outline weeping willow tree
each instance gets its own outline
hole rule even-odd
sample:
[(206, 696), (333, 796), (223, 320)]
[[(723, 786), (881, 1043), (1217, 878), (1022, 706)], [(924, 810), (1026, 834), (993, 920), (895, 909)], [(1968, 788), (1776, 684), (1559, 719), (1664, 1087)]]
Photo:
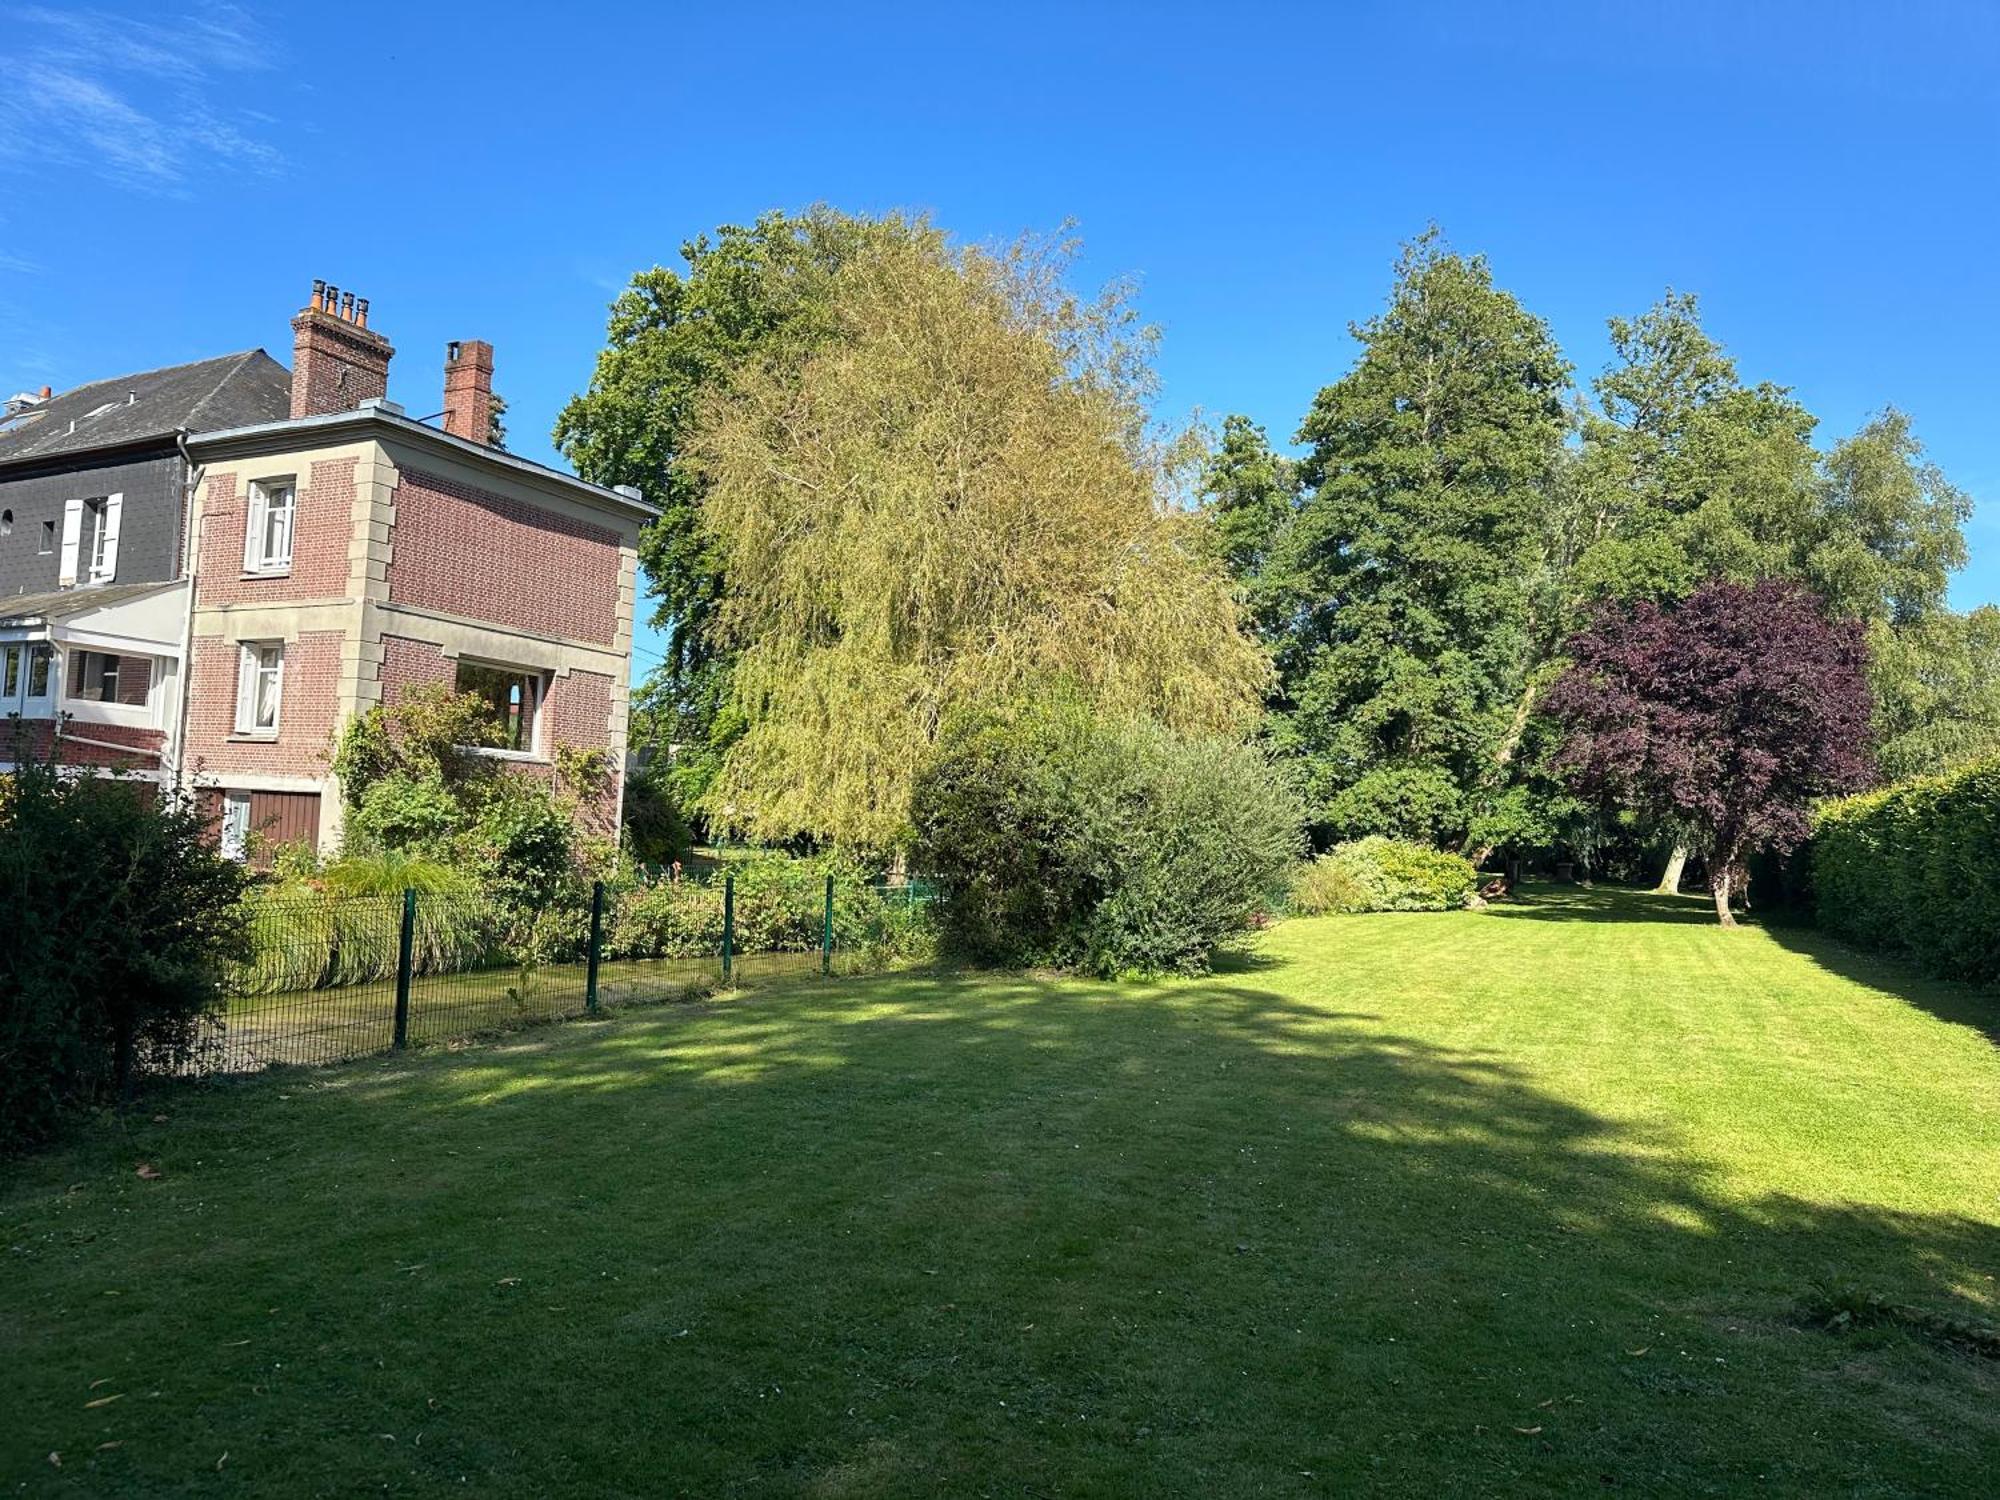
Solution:
[(757, 839), (808, 837), (864, 848), (893, 848), (908, 828), (911, 787), (948, 714), (1057, 683), (1110, 711), (1146, 713), (1180, 730), (1235, 732), (1251, 724), (1268, 668), (1239, 626), (1237, 607), (1192, 514), (1171, 499), (1172, 446), (1152, 439), (1147, 423), (1151, 344), (1121, 289), (1087, 300), (1066, 290), (1071, 247), (1031, 240), (997, 255), (919, 238), (872, 248), (839, 271), (832, 302), (839, 333), (804, 359), (773, 360), (705, 403), (694, 448), (707, 481), (701, 516), (728, 581), (717, 624), (740, 654), (732, 682), (735, 734), (706, 798), (710, 816)]

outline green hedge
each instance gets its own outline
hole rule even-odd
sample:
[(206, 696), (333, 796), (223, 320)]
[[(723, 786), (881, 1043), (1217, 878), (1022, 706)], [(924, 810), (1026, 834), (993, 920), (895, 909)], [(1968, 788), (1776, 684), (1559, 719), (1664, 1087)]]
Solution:
[(1905, 953), (1936, 973), (1984, 982), (2000, 981), (2000, 759), (1826, 804), (1817, 815), (1809, 855), (1817, 916), (1821, 926), (1863, 946)]

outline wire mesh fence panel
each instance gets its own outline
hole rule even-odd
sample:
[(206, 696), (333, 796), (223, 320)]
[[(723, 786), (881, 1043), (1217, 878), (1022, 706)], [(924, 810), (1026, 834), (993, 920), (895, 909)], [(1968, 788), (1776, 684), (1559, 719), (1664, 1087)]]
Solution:
[(597, 1009), (674, 1001), (717, 989), (892, 968), (922, 954), (932, 890), (921, 881), (871, 883), (796, 873), (740, 891), (728, 873), (594, 893), (595, 905), (542, 907), (527, 913), (481, 897), (429, 894), (346, 896), (322, 893), (253, 896), (247, 905), (248, 956), (230, 970), (223, 1003), (200, 1044), (158, 1071), (242, 1073), (277, 1065), (322, 1065), (386, 1052), (397, 1046), (443, 1043), (501, 1029), (580, 1017)]

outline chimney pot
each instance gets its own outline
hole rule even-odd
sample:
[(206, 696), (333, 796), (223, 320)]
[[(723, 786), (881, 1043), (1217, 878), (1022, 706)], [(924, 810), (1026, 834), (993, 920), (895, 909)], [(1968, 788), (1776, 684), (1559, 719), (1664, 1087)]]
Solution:
[(53, 392), (51, 385), (45, 384), (41, 389), (40, 396), (42, 401), (46, 401), (52, 399)]
[(367, 301), (328, 282), (315, 280), (313, 302), (293, 319), (294, 343), (290, 411), (293, 418), (350, 410), (373, 398), (386, 397), (388, 370), (394, 349), (382, 335), (366, 326)]

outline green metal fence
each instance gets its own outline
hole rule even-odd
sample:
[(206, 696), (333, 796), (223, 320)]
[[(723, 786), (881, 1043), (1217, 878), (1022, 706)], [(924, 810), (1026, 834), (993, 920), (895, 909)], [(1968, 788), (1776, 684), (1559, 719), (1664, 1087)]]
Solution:
[(241, 1074), (280, 1064), (323, 1064), (625, 1007), (686, 999), (723, 988), (877, 971), (899, 961), (932, 893), (920, 882), (889, 884), (824, 879), (810, 912), (797, 889), (788, 892), (774, 921), (768, 893), (753, 893), (756, 922), (748, 931), (739, 917), (736, 877), (724, 873), (711, 882), (687, 880), (656, 894), (661, 906), (693, 908), (693, 925), (662, 940), (649, 929), (621, 931), (620, 911), (632, 894), (595, 886), (586, 900), (522, 913), (486, 899), (408, 891), (398, 896), (302, 896), (254, 901), (249, 918), (252, 958), (237, 967), (195, 1072)]

